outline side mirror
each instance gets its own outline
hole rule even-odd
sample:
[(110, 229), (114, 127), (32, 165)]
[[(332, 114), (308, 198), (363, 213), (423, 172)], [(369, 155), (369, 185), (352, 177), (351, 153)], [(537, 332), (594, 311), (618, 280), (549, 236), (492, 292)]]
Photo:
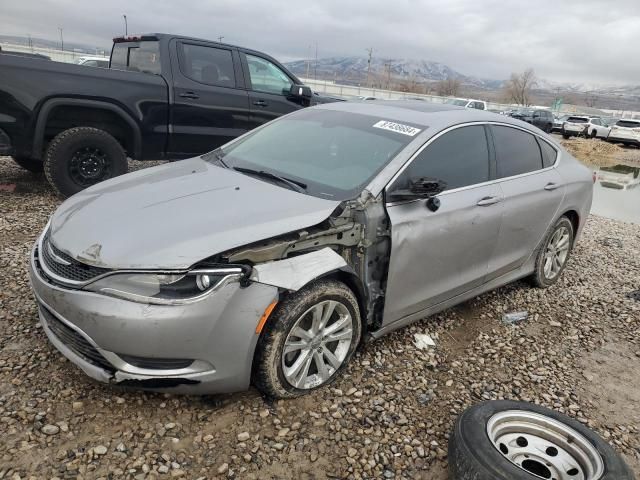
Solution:
[(392, 200), (399, 201), (421, 199), (426, 199), (434, 197), (439, 194), (447, 188), (446, 182), (437, 179), (426, 177), (420, 177), (418, 178), (410, 179), (408, 189), (400, 189), (390, 192), (390, 196)]
[(289, 93), (289, 97), (300, 99), (309, 99), (313, 97), (313, 93), (310, 87), (305, 85), (297, 85), (295, 84), (290, 87)]

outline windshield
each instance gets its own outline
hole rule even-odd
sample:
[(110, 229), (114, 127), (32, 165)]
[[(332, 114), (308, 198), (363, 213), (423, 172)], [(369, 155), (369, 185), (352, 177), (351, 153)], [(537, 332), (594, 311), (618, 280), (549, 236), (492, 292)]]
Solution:
[(466, 106), (468, 103), (468, 101), (463, 99), (449, 99), (444, 103), (459, 106)]
[(344, 200), (356, 197), (374, 176), (425, 127), (404, 122), (387, 121), (383, 118), (338, 111), (308, 109), (280, 119), (236, 142), (202, 158), (212, 161), (221, 159), (228, 168), (250, 169), (271, 173), (305, 185), (306, 193), (318, 197), (339, 200)]
[(568, 118), (567, 121), (573, 123), (588, 123), (588, 118), (582, 117), (578, 117), (572, 116)]

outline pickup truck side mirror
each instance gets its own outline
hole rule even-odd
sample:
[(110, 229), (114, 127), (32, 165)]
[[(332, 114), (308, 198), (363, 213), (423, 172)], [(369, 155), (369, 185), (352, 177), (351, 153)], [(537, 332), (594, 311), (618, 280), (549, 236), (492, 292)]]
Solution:
[(447, 188), (447, 183), (441, 180), (428, 177), (420, 177), (410, 179), (408, 189), (400, 189), (392, 191), (389, 195), (391, 200), (396, 201), (402, 201), (420, 199), (428, 199), (434, 197), (439, 194)]
[(295, 84), (290, 87), (289, 93), (289, 97), (299, 99), (309, 99), (313, 97), (313, 93), (310, 87), (305, 85), (297, 85)]

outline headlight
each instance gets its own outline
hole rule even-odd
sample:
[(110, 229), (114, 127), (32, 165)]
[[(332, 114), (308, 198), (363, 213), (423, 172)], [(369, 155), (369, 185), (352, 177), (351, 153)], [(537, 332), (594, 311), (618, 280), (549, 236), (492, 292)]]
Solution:
[(198, 300), (213, 290), (229, 281), (238, 279), (242, 274), (242, 269), (233, 267), (207, 270), (195, 270), (185, 273), (137, 273), (133, 272), (115, 273), (102, 278), (86, 286), (85, 289), (96, 292), (119, 297), (138, 302), (157, 304), (177, 304), (188, 303)]

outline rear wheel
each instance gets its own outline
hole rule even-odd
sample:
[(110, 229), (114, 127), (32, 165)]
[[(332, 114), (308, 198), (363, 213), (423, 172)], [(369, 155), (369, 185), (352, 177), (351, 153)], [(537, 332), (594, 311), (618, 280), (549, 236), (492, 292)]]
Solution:
[(546, 288), (557, 282), (569, 259), (573, 245), (573, 241), (575, 233), (571, 222), (566, 216), (562, 216), (550, 230), (544, 240), (536, 258), (535, 266), (535, 270), (531, 278), (533, 285), (542, 288)]
[(253, 384), (267, 396), (278, 398), (290, 398), (300, 396), (332, 382), (347, 365), (360, 341), (362, 330), (358, 302), (352, 291), (343, 283), (332, 280), (320, 280), (290, 295), (278, 304), (268, 321), (259, 339), (254, 360)]
[(90, 127), (75, 127), (58, 134), (51, 142), (47, 150), (44, 164), (45, 174), (49, 182), (60, 195), (66, 197), (74, 194), (90, 186), (113, 177), (126, 173), (128, 166), (125, 151), (116, 139), (108, 133), (102, 130)]
[(43, 163), (41, 160), (33, 159), (28, 157), (20, 156), (13, 156), (12, 158), (14, 162), (24, 169), (29, 171), (33, 173), (39, 173), (43, 172)]
[(570, 137), (570, 135), (566, 133), (562, 133), (563, 138), (565, 139), (569, 139)]

